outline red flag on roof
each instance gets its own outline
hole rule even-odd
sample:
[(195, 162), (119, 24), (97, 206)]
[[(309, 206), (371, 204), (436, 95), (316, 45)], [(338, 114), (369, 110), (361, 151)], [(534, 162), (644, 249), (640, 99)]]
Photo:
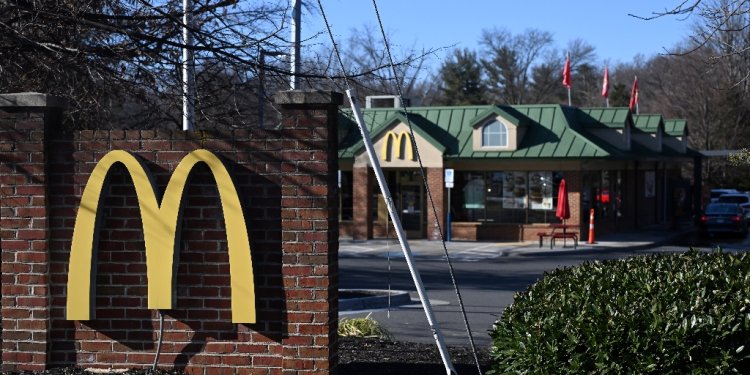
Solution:
[(605, 66), (604, 73), (602, 88), (602, 96), (605, 98), (609, 97), (608, 96), (608, 68), (609, 67)]
[(635, 76), (635, 77), (631, 93), (629, 107), (631, 111), (637, 106), (638, 102), (638, 85), (637, 76)]
[(563, 72), (563, 82), (562, 80), (563, 85), (570, 89), (571, 85), (571, 70), (569, 53), (566, 57), (566, 61)]

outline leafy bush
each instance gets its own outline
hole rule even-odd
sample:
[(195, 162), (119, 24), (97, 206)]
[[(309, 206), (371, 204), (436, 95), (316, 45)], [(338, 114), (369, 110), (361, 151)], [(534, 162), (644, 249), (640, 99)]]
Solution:
[(382, 339), (392, 340), (393, 338), (390, 333), (368, 314), (367, 317), (361, 318), (342, 319), (339, 323), (338, 332), (339, 336), (346, 337), (376, 337)]
[(718, 252), (703, 254), (692, 251), (681, 255), (669, 254), (635, 257), (623, 260), (587, 263), (577, 267), (562, 269), (546, 274), (543, 279), (515, 297), (514, 303), (505, 310), (490, 332), (493, 341), (491, 374), (586, 374), (711, 374), (750, 373), (750, 256), (744, 253), (737, 255)]

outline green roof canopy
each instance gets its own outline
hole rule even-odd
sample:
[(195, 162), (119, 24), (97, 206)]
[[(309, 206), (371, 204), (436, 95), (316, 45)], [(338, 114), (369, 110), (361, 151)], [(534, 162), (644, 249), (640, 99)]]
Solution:
[[(398, 122), (409, 124), (415, 133), (442, 151), (446, 159), (501, 159), (520, 158), (531, 159), (562, 158), (574, 159), (585, 158), (603, 158), (630, 159), (638, 157), (637, 150), (627, 151), (619, 150), (586, 130), (598, 128), (622, 128), (630, 118), (637, 127), (647, 132), (655, 132), (659, 124), (664, 122), (661, 115), (645, 115), (635, 116), (626, 108), (580, 108), (557, 105), (515, 105), (511, 106), (477, 105), (475, 106), (421, 107), (408, 108), (408, 120), (403, 108), (376, 108), (363, 110), (363, 118), (374, 139)], [(475, 150), (473, 144), (473, 129), (478, 123), (491, 116), (499, 116), (517, 126), (526, 128), (523, 137), (515, 151)], [(350, 110), (341, 110), (339, 121), (339, 158), (351, 159), (363, 151), (364, 147), (358, 127)], [(669, 120), (669, 126), (677, 129), (684, 126), (684, 120)], [(674, 156), (671, 148), (666, 156)]]

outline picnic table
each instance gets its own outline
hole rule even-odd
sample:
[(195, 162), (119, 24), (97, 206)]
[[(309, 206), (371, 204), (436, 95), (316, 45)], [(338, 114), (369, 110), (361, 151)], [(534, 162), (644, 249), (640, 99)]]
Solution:
[(578, 240), (578, 232), (574, 231), (569, 231), (569, 229), (574, 229), (578, 227), (577, 225), (561, 224), (557, 223), (553, 223), (549, 225), (549, 231), (541, 232), (537, 234), (539, 238), (539, 247), (543, 247), (543, 240), (546, 236), (550, 238), (550, 250), (554, 247), (556, 239), (562, 239), (565, 241), (567, 239), (574, 239), (574, 248), (577, 248)]

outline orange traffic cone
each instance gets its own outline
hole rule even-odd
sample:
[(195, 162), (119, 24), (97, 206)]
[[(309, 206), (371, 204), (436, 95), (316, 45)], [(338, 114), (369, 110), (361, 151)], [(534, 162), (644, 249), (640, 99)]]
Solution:
[(594, 244), (595, 242), (594, 237), (595, 239), (594, 224), (595, 210), (592, 208), (590, 211), (589, 227), (589, 231), (588, 244)]

